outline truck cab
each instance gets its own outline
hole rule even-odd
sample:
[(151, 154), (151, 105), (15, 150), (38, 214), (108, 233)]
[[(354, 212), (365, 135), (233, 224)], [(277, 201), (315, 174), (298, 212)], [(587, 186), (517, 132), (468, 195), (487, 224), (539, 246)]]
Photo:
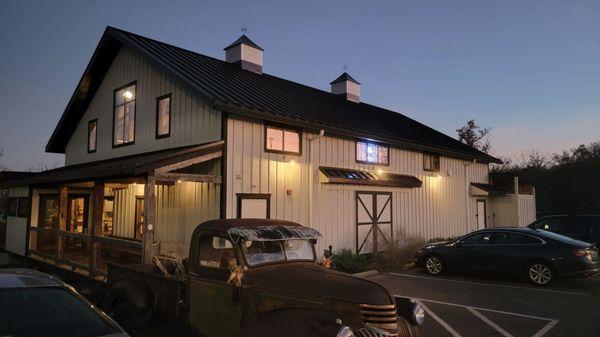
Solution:
[[(423, 310), (413, 301), (407, 298), (395, 297), (382, 285), (364, 278), (331, 270), (319, 265), (315, 248), (315, 244), (320, 235), (316, 230), (289, 221), (256, 219), (225, 219), (205, 222), (197, 227), (192, 235), (189, 257), (186, 262), (186, 280), (178, 282), (179, 290), (168, 290), (170, 286), (151, 284), (159, 281), (148, 277), (136, 277), (131, 268), (120, 266), (109, 268), (109, 282), (114, 285), (135, 282), (136, 286), (130, 289), (144, 287), (143, 294), (152, 299), (137, 300), (136, 308), (141, 309), (145, 306), (154, 314), (173, 312), (195, 331), (210, 337), (259, 336), (417, 336), (424, 316)], [(165, 292), (180, 298), (176, 300), (162, 299)], [(116, 297), (109, 290), (108, 299)]]

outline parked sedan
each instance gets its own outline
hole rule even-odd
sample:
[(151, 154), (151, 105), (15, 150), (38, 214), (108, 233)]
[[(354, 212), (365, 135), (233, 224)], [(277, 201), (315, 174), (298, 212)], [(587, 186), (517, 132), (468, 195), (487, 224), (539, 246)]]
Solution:
[(95, 337), (99, 336), (122, 337), (129, 336), (109, 317), (81, 296), (70, 286), (45, 274), (31, 270), (23, 269), (0, 269), (0, 336), (23, 337)]
[(536, 230), (528, 228), (497, 228), (477, 231), (452, 241), (428, 245), (419, 249), (416, 255), (416, 265), (423, 267), (429, 274), (436, 275), (446, 271), (466, 271), (482, 273), (510, 273), (526, 277), (530, 281), (538, 285), (549, 285), (555, 278), (584, 277), (600, 272), (600, 261), (598, 255), (598, 250), (594, 245), (544, 230)]

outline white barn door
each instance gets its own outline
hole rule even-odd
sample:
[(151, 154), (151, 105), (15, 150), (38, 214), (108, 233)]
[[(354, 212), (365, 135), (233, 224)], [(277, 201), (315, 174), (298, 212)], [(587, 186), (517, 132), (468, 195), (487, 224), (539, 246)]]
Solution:
[(372, 253), (387, 250), (393, 239), (392, 212), (392, 192), (356, 192), (356, 222), (357, 226), (356, 233), (356, 250), (357, 254)]

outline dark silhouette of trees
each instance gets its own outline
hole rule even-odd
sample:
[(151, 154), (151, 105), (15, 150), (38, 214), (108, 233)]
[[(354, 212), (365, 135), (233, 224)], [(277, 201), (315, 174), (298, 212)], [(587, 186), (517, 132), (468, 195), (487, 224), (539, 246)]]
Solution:
[(458, 136), (458, 140), (485, 153), (489, 153), (491, 149), (489, 134), (490, 134), (491, 128), (482, 128), (476, 124), (473, 119), (468, 121), (465, 125), (456, 130)]

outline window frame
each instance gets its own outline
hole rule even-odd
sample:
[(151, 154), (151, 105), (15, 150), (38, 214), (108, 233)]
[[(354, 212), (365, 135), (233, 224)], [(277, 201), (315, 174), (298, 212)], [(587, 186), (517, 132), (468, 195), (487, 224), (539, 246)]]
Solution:
[(240, 260), (238, 256), (238, 248), (231, 239), (227, 237), (224, 233), (219, 232), (210, 230), (206, 230), (208, 231), (203, 231), (193, 236), (196, 241), (196, 246), (195, 248), (193, 266), (191, 266), (195, 271), (197, 276), (208, 279), (219, 281), (226, 281), (229, 276), (229, 271), (225, 269), (203, 266), (200, 263), (200, 241), (203, 236), (210, 236), (211, 238), (218, 237), (229, 241), (232, 246), (231, 250), (238, 266), (240, 266)]
[[(423, 170), (427, 172), (440, 172), (441, 168), (441, 158), (439, 154), (438, 153), (430, 152), (423, 152)], [(427, 158), (430, 158), (430, 162), (429, 164), (432, 166), (436, 166), (430, 164), (437, 163), (437, 167), (432, 167), (434, 168), (427, 169), (425, 163), (426, 165)], [(433, 159), (437, 158), (437, 161)]]
[[(136, 135), (136, 131), (137, 103), (137, 97), (138, 99), (137, 90), (137, 79), (113, 90), (112, 121), (112, 148), (117, 148), (131, 145), (135, 144)], [(115, 132), (116, 110), (117, 106), (116, 105), (116, 92), (132, 85), (134, 86), (134, 97), (135, 97), (132, 101), (134, 102), (133, 117), (133, 139), (132, 141), (120, 144), (115, 144)], [(124, 106), (129, 102), (121, 104)]]
[[(281, 125), (271, 124), (264, 124), (264, 135), (263, 139), (264, 143), (264, 150), (265, 152), (282, 154), (287, 155), (302, 156), (302, 130), (298, 128), (290, 127)], [(282, 130), (282, 148), (285, 149), (285, 131), (297, 133), (299, 138), (299, 152), (281, 150), (269, 149), (267, 145), (267, 132), (269, 128), (273, 129)]]
[[(97, 151), (98, 141), (97, 143), (98, 137), (97, 138), (98, 132), (98, 122), (97, 124), (98, 119), (96, 118), (88, 121), (87, 143), (87, 153), (94, 153)], [(91, 125), (95, 124), (94, 146), (94, 148), (90, 150), (90, 139)], [(114, 115), (114, 110), (113, 113)]]
[[(166, 138), (170, 136), (171, 132), (171, 124), (172, 118), (171, 120), (172, 114), (171, 115), (172, 109), (172, 93), (167, 93), (156, 98), (156, 117), (155, 138), (157, 139)], [(169, 114), (168, 132), (164, 134), (159, 134), (159, 122), (160, 114), (159, 116), (160, 108), (160, 101), (161, 101), (168, 98), (169, 99), (168, 116)]]
[[(31, 211), (31, 198), (29, 197), (17, 197), (18, 201), (17, 214), (16, 216), (22, 218), (29, 218)], [(26, 213), (22, 213), (22, 208), (26, 208)]]
[[(19, 202), (18, 197), (9, 197), (8, 200), (7, 217), (17, 217), (19, 212), (18, 202)], [(13, 207), (14, 209), (14, 210), (12, 209)], [(14, 207), (13, 205), (14, 202)]]
[(270, 219), (271, 199), (271, 193), (237, 193), (236, 198), (237, 196), (237, 203), (236, 218), (241, 218), (242, 210), (242, 206), (243, 200), (252, 199), (262, 199), (266, 200), (266, 219)]
[[(377, 141), (372, 141), (363, 139), (359, 139), (355, 141), (355, 161), (356, 163), (372, 165), (383, 166), (390, 166), (390, 150), (391, 148), (389, 144), (382, 143)], [(358, 143), (372, 144), (376, 145), (380, 147), (386, 147), (387, 149), (387, 159), (386, 163), (382, 163), (378, 161), (376, 162), (371, 162), (367, 160), (366, 161), (360, 160), (358, 158)], [(377, 158), (379, 158), (379, 155), (377, 155)]]

